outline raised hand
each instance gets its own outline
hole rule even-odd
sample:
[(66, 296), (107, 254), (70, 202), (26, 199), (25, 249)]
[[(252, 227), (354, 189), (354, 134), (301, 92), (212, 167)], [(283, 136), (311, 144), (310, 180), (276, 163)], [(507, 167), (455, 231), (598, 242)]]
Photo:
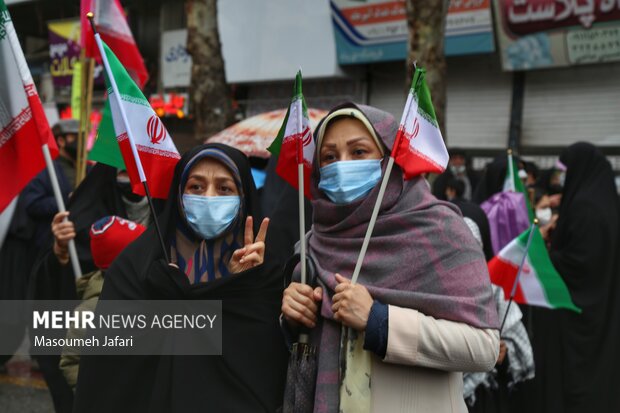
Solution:
[(54, 217), (51, 225), (51, 229), (54, 236), (54, 242), (53, 251), (58, 260), (62, 265), (66, 265), (69, 261), (68, 242), (76, 237), (74, 224), (69, 219), (65, 220), (68, 216), (70, 212), (66, 211), (64, 212), (58, 212)]
[(255, 239), (253, 233), (253, 218), (248, 216), (245, 223), (244, 240), (244, 246), (234, 252), (229, 263), (229, 270), (233, 273), (240, 273), (263, 263), (265, 250), (265, 241), (270, 218), (264, 218), (260, 226), (259, 231)]

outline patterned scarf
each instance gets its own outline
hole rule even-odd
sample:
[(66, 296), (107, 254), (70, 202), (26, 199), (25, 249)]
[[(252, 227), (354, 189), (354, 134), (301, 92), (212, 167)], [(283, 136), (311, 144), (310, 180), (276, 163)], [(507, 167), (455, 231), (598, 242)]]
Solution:
[[(181, 219), (177, 220), (176, 234), (171, 243), (172, 249), (172, 259), (187, 276), (191, 284), (211, 281), (230, 275), (228, 264), (233, 253), (237, 249), (241, 248), (243, 235), (242, 230), (245, 214), (243, 210), (244, 198), (239, 171), (234, 162), (223, 152), (216, 148), (210, 148), (197, 153), (187, 164), (183, 171), (178, 191), (178, 209)], [(239, 209), (239, 213), (229, 229), (217, 238), (209, 240), (200, 239), (188, 226), (184, 211), (182, 200), (183, 191), (190, 171), (195, 163), (205, 158), (211, 158), (225, 165), (231, 172), (240, 193), (242, 207)]]
[[(372, 297), (384, 303), (418, 310), (426, 315), (464, 323), (481, 328), (498, 328), (498, 320), (485, 260), (471, 233), (454, 205), (438, 200), (431, 195), (426, 181), (421, 177), (404, 182), (401, 170), (395, 166), (389, 178), (385, 194), (358, 282), (368, 288)], [(315, 398), (315, 412), (336, 413), (339, 408), (339, 362), (340, 324), (334, 321), (331, 306), (336, 282), (333, 274), (337, 272), (349, 278), (353, 271), (379, 190), (378, 184), (366, 198), (346, 205), (333, 204), (318, 188), (319, 168), (315, 157), (312, 187), (314, 215), (312, 232), (309, 237), (308, 251), (316, 263), (318, 280), (324, 291), (321, 312), (323, 322), (312, 332), (313, 343), (317, 346), (318, 368)], [(387, 154), (391, 148), (398, 124), (390, 114), (371, 107), (348, 103), (335, 108), (356, 107), (365, 114), (388, 149)]]

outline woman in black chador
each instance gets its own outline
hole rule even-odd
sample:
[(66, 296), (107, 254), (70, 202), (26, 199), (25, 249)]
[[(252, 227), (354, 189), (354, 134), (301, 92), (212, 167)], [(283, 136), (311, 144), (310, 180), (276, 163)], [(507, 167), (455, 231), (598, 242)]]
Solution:
[(576, 412), (620, 412), (620, 387), (618, 383), (618, 368), (620, 364), (620, 285), (619, 253), (620, 249), (620, 209), (611, 167), (601, 152), (589, 143), (578, 143), (569, 147), (561, 154), (560, 161), (567, 167), (557, 226), (551, 237), (550, 257), (554, 266), (564, 280), (576, 305), (582, 309), (581, 314), (566, 310), (534, 309), (534, 326), (533, 345), (536, 368), (534, 383), (537, 397), (530, 398), (534, 405), (528, 411), (561, 413)]
[(283, 283), (279, 269), (265, 253), (264, 242), (268, 221), (264, 219), (259, 230), (260, 217), (258, 201), (247, 158), (239, 151), (222, 144), (208, 144), (194, 148), (183, 156), (176, 168), (168, 199), (159, 220), (172, 264), (166, 262), (154, 226), (150, 228), (118, 257), (106, 274), (101, 300), (165, 299), (222, 300), (223, 317), (223, 355), (216, 356), (85, 356), (81, 362), (76, 397), (75, 412), (183, 412), (198, 411), (239, 412), (273, 412), (281, 405), (288, 354), (280, 332), (278, 320)]

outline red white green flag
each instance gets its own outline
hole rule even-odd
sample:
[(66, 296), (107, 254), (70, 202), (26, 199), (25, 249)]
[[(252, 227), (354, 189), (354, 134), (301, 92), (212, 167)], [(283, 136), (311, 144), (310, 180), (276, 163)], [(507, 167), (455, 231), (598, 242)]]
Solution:
[(294, 188), (298, 189), (298, 164), (303, 162), (304, 170), (304, 195), (310, 199), (310, 179), (315, 149), (306, 103), (302, 91), (302, 81), (301, 70), (296, 76), (292, 101), (288, 109), (283, 123), (276, 138), (267, 150), (279, 158), (275, 171)]
[(142, 57), (136, 44), (126, 19), (124, 11), (119, 0), (81, 0), (81, 42), (87, 57), (94, 57), (100, 60), (100, 54), (94, 40), (92, 29), (86, 17), (87, 12), (94, 12), (94, 23), (103, 40), (117, 53), (119, 59), (136, 83), (142, 88), (147, 81), (149, 76)]
[(405, 179), (410, 179), (423, 173), (440, 173), (445, 170), (449, 160), (449, 156), (437, 121), (429, 90), (425, 80), (425, 70), (416, 67), (407, 100), (392, 152), (395, 161), (403, 170)]
[(514, 300), (518, 303), (544, 307), (555, 309), (560, 308), (569, 309), (579, 313), (582, 311), (573, 303), (568, 289), (559, 273), (555, 269), (549, 258), (543, 239), (537, 227), (533, 226), (533, 233), (530, 248), (526, 250), (527, 241), (532, 227), (521, 234), (506, 246), (488, 264), (491, 282), (503, 288), (506, 299), (509, 299), (524, 255), (526, 255), (521, 274), (515, 290)]
[(53, 158), (57, 156), (58, 150), (46, 117), (12, 22), (4, 0), (0, 0), (0, 177), (2, 177), (2, 188), (0, 192), (0, 211), (4, 210), (15, 197), (46, 165), (41, 148), (47, 143)]
[[(106, 84), (108, 88), (108, 100), (105, 107), (109, 106), (111, 116), (104, 116), (100, 125), (98, 137), (90, 154), (89, 159), (119, 167), (123, 160), (130, 178), (133, 192), (142, 195), (146, 195), (142, 183), (146, 179), (153, 198), (167, 199), (175, 167), (180, 157), (175, 145), (160, 119), (155, 113), (145, 97), (114, 54), (106, 44), (101, 42), (110, 67), (106, 69)], [(140, 165), (135, 161), (129, 138), (134, 141), (139, 157)], [(111, 83), (112, 79), (116, 82), (122, 107), (118, 103), (117, 96)], [(113, 134), (103, 132), (113, 130), (118, 144), (115, 145)], [(144, 176), (139, 172), (142, 168)], [(122, 154), (122, 159), (118, 156)]]

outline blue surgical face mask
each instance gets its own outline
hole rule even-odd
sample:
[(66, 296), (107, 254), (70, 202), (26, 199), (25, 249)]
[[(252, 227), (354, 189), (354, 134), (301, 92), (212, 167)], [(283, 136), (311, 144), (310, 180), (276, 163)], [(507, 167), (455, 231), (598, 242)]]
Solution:
[(331, 201), (337, 204), (345, 204), (350, 203), (367, 195), (375, 186), (381, 178), (381, 159), (373, 159), (371, 160), (363, 160), (341, 161), (332, 163), (320, 169), (320, 181), (318, 186), (326, 195)]
[(238, 214), (240, 206), (240, 196), (203, 196), (197, 195), (183, 194), (183, 205), (186, 217), (189, 225), (193, 231), (204, 239), (208, 240), (216, 238), (231, 224)]

